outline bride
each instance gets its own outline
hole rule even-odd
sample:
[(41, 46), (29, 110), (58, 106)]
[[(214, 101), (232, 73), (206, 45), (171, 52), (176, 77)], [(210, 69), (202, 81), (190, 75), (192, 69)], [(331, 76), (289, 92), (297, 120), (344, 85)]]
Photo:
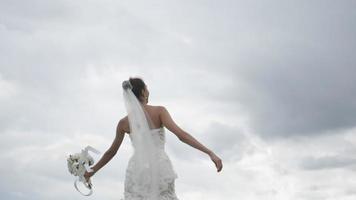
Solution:
[(165, 132), (164, 127), (173, 133), (183, 142), (207, 154), (216, 166), (218, 172), (222, 171), (222, 161), (214, 152), (203, 145), (192, 136), (177, 125), (171, 117), (167, 109), (163, 106), (156, 106), (148, 105), (149, 92), (146, 85), (142, 79), (138, 78), (131, 78), (123, 82), (123, 85), (125, 105), (128, 115), (119, 120), (116, 131), (116, 136), (111, 146), (96, 164), (92, 168), (93, 172), (86, 172), (84, 176), (87, 181), (113, 158), (116, 154), (123, 140), (125, 133), (129, 135), (132, 144), (134, 148), (134, 154), (130, 159), (126, 170), (124, 196), (126, 200), (178, 200), (175, 191), (175, 180), (177, 176), (171, 162), (164, 149), (165, 141)]

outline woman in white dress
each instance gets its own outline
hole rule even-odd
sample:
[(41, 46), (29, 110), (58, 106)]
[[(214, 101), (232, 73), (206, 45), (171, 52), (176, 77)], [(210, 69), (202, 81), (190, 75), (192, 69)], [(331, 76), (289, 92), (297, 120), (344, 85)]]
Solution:
[[(86, 172), (84, 176), (87, 180), (110, 161), (116, 154), (123, 140), (125, 133), (129, 134), (132, 143), (135, 150), (134, 154), (130, 159), (126, 170), (125, 181), (125, 189), (124, 194), (125, 200), (178, 200), (175, 191), (174, 183), (177, 176), (170, 160), (164, 150), (165, 140), (165, 134), (164, 127), (176, 135), (179, 140), (207, 154), (216, 166), (218, 172), (222, 171), (222, 161), (214, 152), (203, 145), (192, 136), (177, 125), (171, 117), (167, 109), (163, 106), (156, 106), (148, 105), (149, 92), (146, 85), (142, 79), (138, 78), (131, 78), (123, 83), (124, 95), (125, 103), (128, 115), (119, 120), (116, 131), (116, 136), (110, 148), (104, 154), (98, 162), (92, 168), (94, 172)], [(151, 196), (151, 194), (155, 193), (156, 196)], [(148, 128), (144, 129), (145, 125)]]

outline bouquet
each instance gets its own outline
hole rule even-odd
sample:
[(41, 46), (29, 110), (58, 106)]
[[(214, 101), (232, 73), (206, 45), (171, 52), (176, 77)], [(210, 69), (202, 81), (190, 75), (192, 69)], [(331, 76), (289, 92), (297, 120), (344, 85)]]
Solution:
[[(88, 151), (91, 151), (97, 154), (101, 153), (100, 152), (92, 147), (91, 146), (87, 146), (86, 148), (81, 151), (81, 153), (77, 153), (72, 155), (70, 154), (67, 160), (68, 169), (71, 174), (78, 177), (79, 178), (74, 181), (74, 186), (78, 192), (85, 196), (88, 196), (92, 194), (92, 184), (90, 178), (88, 182), (86, 180), (84, 176), (84, 175), (86, 171), (90, 172), (94, 171), (88, 167), (94, 164), (94, 159), (89, 155)], [(83, 182), (86, 188), (90, 189), (89, 193), (85, 194), (80, 191), (77, 186), (77, 181)]]

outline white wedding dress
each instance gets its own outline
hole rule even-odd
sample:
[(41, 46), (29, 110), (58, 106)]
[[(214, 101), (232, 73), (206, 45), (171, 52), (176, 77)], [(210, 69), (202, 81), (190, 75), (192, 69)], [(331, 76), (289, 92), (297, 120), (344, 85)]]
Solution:
[[(178, 178), (176, 173), (168, 156), (165, 151), (165, 129), (162, 127), (157, 129), (150, 129), (150, 134), (152, 134), (155, 145), (158, 147), (157, 156), (157, 164), (159, 177), (158, 178), (159, 191), (158, 200), (178, 200), (178, 199), (175, 193), (175, 179)], [(150, 188), (150, 172), (145, 173), (145, 171), (138, 173), (137, 168), (138, 163), (137, 163), (135, 158), (136, 156), (135, 152), (134, 152), (128, 163), (126, 171), (125, 179), (124, 200), (151, 200), (148, 195)], [(132, 136), (133, 135), (129, 134), (131, 141), (132, 142)], [(135, 149), (134, 143), (132, 143), (134, 149)]]

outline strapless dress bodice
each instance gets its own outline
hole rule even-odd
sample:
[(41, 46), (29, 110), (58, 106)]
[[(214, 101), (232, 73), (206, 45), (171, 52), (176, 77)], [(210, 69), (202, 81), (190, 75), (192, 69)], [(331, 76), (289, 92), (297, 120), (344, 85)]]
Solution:
[[(161, 128), (151, 129), (150, 130), (150, 135), (151, 133), (153, 137), (152, 138), (154, 142), (154, 143), (158, 148), (159, 149), (164, 151), (165, 147), (165, 131), (164, 127), (159, 127)], [(132, 135), (130, 134), (129, 133), (130, 137), (130, 138), (132, 142)], [(135, 148), (135, 145), (132, 146)]]

